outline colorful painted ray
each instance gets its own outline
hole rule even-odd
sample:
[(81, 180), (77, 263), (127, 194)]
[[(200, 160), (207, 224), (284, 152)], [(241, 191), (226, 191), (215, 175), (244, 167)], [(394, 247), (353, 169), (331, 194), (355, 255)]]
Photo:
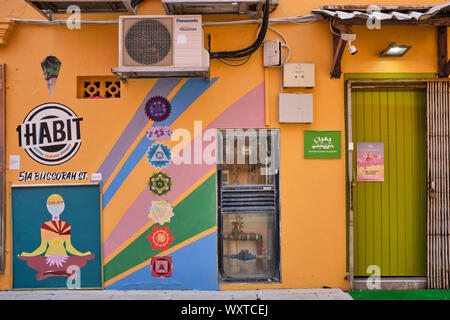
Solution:
[[(197, 109), (196, 100), (211, 88), (218, 79), (214, 78), (210, 83), (200, 79), (194, 79), (178, 82), (169, 83), (167, 79), (159, 79), (154, 86), (159, 90), (171, 87), (175, 94), (169, 91), (159, 94), (152, 88), (141, 106), (144, 111), (149, 110), (149, 103), (152, 97), (160, 95), (170, 101), (171, 112), (166, 120), (160, 121), (155, 127), (151, 126), (145, 131), (143, 136), (136, 135), (136, 140), (128, 141), (129, 148), (133, 145), (124, 161), (115, 159), (116, 155), (108, 156), (109, 162), (103, 166), (109, 172), (114, 175), (104, 194), (104, 207), (116, 204), (123, 196), (122, 187), (131, 175), (135, 181), (137, 172), (143, 172), (144, 167), (140, 162), (163, 161), (167, 163), (153, 162), (163, 168), (173, 184), (167, 189), (164, 181), (159, 181), (157, 187), (152, 190), (149, 175), (145, 177), (147, 185), (123, 214), (121, 218), (107, 236), (104, 246), (105, 258), (104, 276), (106, 289), (146, 289), (167, 288), (219, 290), (216, 278), (216, 205), (214, 165), (207, 164), (195, 165), (175, 165), (171, 159), (177, 156), (170, 148), (165, 149), (162, 143), (155, 143), (167, 138), (164, 131), (157, 131), (161, 128), (180, 128), (179, 121), (185, 122), (190, 117), (189, 113)], [(212, 119), (202, 131), (223, 127), (261, 127), (264, 123), (264, 84), (260, 83), (233, 103), (218, 113), (211, 114)], [(149, 276), (149, 269), (152, 270), (152, 261), (153, 257), (169, 257), (177, 270), (169, 277)], [(194, 139), (180, 151), (194, 153)], [(202, 266), (188, 267), (193, 259), (202, 260)], [(204, 261), (206, 247), (209, 262)], [(166, 271), (166, 265), (160, 265), (160, 271)], [(114, 161), (119, 167), (109, 169)], [(250, 108), (243, 115), (242, 110), (246, 106)], [(141, 132), (145, 128), (141, 126), (134, 130)], [(173, 210), (160, 210), (165, 207), (169, 209), (169, 204)], [(165, 203), (161, 202), (160, 196), (164, 196)], [(150, 174), (157, 178), (158, 172)], [(122, 152), (121, 160), (127, 154)], [(213, 91), (220, 90), (215, 85)], [(170, 157), (165, 153), (170, 150)], [(164, 232), (159, 228), (167, 228)], [(123, 138), (122, 143), (128, 142)]]

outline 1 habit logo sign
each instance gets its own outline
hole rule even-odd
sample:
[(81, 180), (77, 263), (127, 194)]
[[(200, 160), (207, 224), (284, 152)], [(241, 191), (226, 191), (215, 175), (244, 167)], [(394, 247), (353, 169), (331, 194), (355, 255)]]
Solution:
[(18, 126), (16, 130), (18, 132), (19, 146), (24, 148), (28, 155), (36, 161), (42, 164), (51, 166), (61, 164), (72, 158), (76, 153), (80, 147), (81, 143), (80, 124), (83, 119), (78, 117), (71, 109), (61, 104), (55, 103), (47, 103), (38, 106), (31, 110), (24, 120), (23, 124)]

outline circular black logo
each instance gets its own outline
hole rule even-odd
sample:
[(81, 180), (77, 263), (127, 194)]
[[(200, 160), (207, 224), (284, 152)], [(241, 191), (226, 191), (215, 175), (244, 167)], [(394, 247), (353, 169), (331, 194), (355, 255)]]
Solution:
[(47, 103), (36, 107), (30, 111), (24, 120), (23, 124), (18, 126), (17, 129), (19, 140), (19, 146), (23, 147), (29, 156), (36, 161), (45, 165), (56, 165), (64, 163), (73, 157), (78, 150), (81, 144), (80, 124), (83, 119), (78, 117), (71, 109), (61, 104), (55, 103)]

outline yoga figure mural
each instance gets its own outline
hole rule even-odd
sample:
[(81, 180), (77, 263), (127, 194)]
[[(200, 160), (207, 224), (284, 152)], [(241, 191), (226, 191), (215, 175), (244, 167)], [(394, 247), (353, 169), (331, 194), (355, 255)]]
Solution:
[(37, 276), (37, 280), (41, 280), (53, 276), (64, 276), (68, 277), (73, 274), (68, 272), (72, 270), (74, 265), (81, 269), (86, 265), (87, 261), (92, 259), (96, 256), (89, 251), (84, 253), (77, 250), (71, 243), (71, 225), (64, 221), (60, 220), (60, 216), (66, 207), (63, 198), (57, 194), (51, 194), (47, 200), (47, 208), (52, 217), (51, 221), (44, 222), (41, 226), (41, 243), (39, 247), (31, 253), (23, 252), (17, 258), (26, 261), (28, 266), (38, 272)]

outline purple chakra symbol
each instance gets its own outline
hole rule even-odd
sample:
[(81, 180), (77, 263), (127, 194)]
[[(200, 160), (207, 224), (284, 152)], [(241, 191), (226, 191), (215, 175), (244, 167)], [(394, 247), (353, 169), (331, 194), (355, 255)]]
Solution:
[(161, 126), (153, 127), (153, 126), (148, 129), (147, 133), (147, 137), (148, 139), (153, 141), (160, 140), (170, 140), (171, 136), (173, 132), (169, 126)]
[(150, 98), (148, 102), (146, 103), (145, 108), (145, 112), (148, 118), (153, 121), (158, 122), (163, 121), (168, 118), (171, 112), (171, 105), (169, 101), (164, 97), (160, 96), (155, 96), (151, 98)]

